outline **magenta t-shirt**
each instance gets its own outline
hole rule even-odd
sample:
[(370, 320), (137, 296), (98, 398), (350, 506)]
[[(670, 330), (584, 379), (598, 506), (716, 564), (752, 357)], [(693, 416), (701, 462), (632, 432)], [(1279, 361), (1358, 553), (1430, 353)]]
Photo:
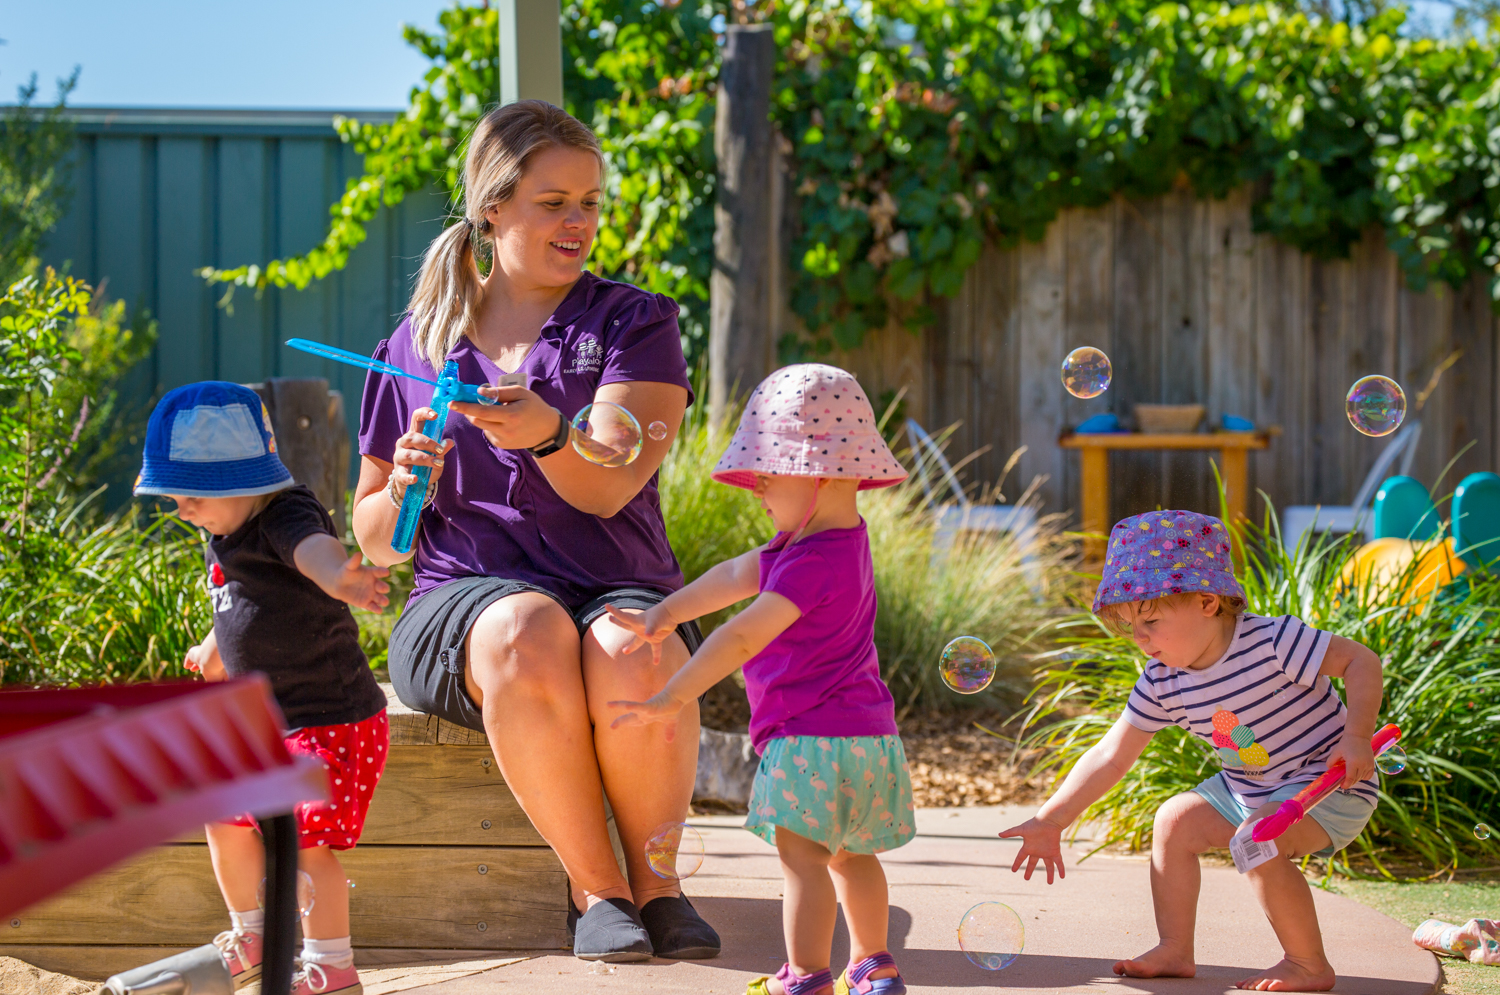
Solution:
[[(454, 413), (447, 422), (445, 437), (454, 440), (433, 504), (423, 512), (415, 552), (413, 601), (440, 584), (474, 575), (522, 580), (546, 589), (574, 607), (615, 588), (635, 586), (668, 593), (682, 587), (682, 574), (668, 543), (660, 508), (656, 476), (616, 515), (607, 519), (577, 510), (556, 494), (529, 451), (496, 449), (467, 419)], [(661, 382), (691, 389), (681, 346), (676, 304), (670, 298), (584, 273), (547, 322), (518, 371), (502, 371), (465, 337), (450, 354), (464, 383), (493, 384), (506, 372), (524, 372), (530, 389), (569, 418), (592, 401), (599, 386), (616, 382)], [(430, 404), (433, 387), (419, 382), (371, 372), (363, 393), (359, 452), (389, 462), (398, 438), (408, 429), (412, 410)], [(409, 319), (375, 349), (375, 358), (434, 380), (438, 373), (413, 349)]]
[(749, 731), (758, 754), (770, 739), (787, 736), (877, 736), (897, 734), (892, 695), (881, 678), (873, 634), (877, 605), (867, 527), (862, 520), (858, 528), (825, 530), (781, 549), (766, 548), (760, 555), (760, 592), (777, 592), (797, 606), (803, 615), (743, 667), (752, 714)]

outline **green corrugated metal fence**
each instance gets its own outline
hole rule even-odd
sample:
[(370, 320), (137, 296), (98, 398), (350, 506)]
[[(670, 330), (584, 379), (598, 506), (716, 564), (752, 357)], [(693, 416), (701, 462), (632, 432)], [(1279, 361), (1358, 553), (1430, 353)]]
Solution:
[[(43, 260), (105, 288), (107, 296), (148, 312), (159, 321), (159, 343), (132, 386), (143, 394), (209, 378), (251, 383), (272, 376), (322, 376), (343, 393), (351, 432), (357, 430), (363, 372), (284, 347), (284, 340), (298, 335), (366, 353), (398, 323), (425, 246), (441, 230), (446, 198), (428, 193), (381, 212), (345, 269), (303, 291), (270, 289), (259, 298), (241, 288), (230, 310), (215, 306), (224, 289), (207, 287), (192, 271), (204, 265), (229, 266), (304, 252), (322, 239), (329, 207), (360, 168), (360, 157), (340, 142), (331, 127), (332, 112), (74, 109), (77, 139), (71, 209), (44, 245)], [(390, 119), (390, 114), (361, 114), (365, 119)]]

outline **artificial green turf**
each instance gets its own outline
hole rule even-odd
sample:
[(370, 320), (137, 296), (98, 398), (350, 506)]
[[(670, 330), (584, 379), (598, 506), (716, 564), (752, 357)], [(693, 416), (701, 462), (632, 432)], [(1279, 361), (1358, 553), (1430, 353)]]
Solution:
[[(1424, 920), (1433, 918), (1460, 925), (1472, 918), (1500, 918), (1500, 877), (1480, 881), (1399, 883), (1338, 879), (1332, 889), (1391, 917), (1413, 929)], [(1477, 965), (1449, 957), (1441, 957), (1441, 962), (1446, 980), (1444, 991), (1453, 995), (1500, 995), (1500, 966)]]

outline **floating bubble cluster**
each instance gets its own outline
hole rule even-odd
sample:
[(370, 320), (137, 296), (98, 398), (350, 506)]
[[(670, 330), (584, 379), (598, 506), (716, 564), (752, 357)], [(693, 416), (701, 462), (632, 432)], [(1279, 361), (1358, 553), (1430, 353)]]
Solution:
[(1394, 745), (1376, 756), (1376, 765), (1380, 772), (1389, 775), (1400, 774), (1407, 766), (1407, 756), (1403, 748), (1399, 745)]
[(963, 694), (974, 694), (983, 690), (992, 682), (996, 669), (995, 657), (990, 647), (980, 638), (969, 636), (962, 636), (952, 640), (944, 647), (940, 659), (940, 673), (945, 684), (954, 691)]
[(1490, 839), (1492, 833), (1491, 829), (1486, 823), (1479, 823), (1474, 826), (1473, 832), (1475, 837), (1481, 841)]
[[(299, 870), (297, 877), (297, 902), (300, 915), (305, 918), (315, 906), (316, 890), (312, 878), (307, 872)], [(257, 903), (260, 908), (265, 908), (266, 882), (263, 877), (257, 889)], [(349, 887), (354, 887), (351, 881)]]
[(657, 828), (646, 841), (645, 850), (648, 862), (652, 871), (662, 878), (683, 879), (690, 877), (700, 869), (704, 858), (704, 845), (702, 836), (696, 828), (683, 823), (665, 823)]
[(1405, 394), (1399, 384), (1386, 376), (1372, 375), (1358, 379), (1346, 396), (1346, 413), (1351, 424), (1361, 433), (1373, 437), (1382, 437), (1395, 431), (1403, 422), (1407, 406)]
[(653, 421), (648, 425), (647, 432), (648, 437), (654, 441), (662, 441), (668, 436), (668, 429), (665, 423), (661, 421)]
[(1112, 379), (1112, 367), (1108, 356), (1102, 351), (1093, 347), (1080, 347), (1069, 353), (1061, 367), (1062, 382), (1070, 394), (1081, 399), (1091, 398), (1100, 394), (1110, 386)]
[(585, 406), (573, 418), (570, 429), (571, 445), (582, 457), (601, 466), (618, 467), (630, 464), (639, 456), (643, 443), (641, 427), (635, 417), (623, 406), (601, 401)]
[(969, 909), (962, 918), (957, 931), (960, 948), (970, 962), (986, 970), (998, 971), (1010, 966), (1024, 950), (1024, 926), (1018, 914), (1007, 905), (997, 902), (983, 902)]

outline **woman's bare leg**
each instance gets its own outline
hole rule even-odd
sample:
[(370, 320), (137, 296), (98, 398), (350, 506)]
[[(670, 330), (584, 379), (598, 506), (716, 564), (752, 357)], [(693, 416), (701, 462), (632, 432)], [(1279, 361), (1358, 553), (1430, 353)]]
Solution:
[(651, 871), (645, 857), (645, 844), (651, 832), (662, 824), (686, 819), (696, 775), (700, 715), (696, 701), (682, 708), (673, 742), (666, 743), (662, 725), (610, 729), (610, 724), (621, 712), (608, 706), (610, 700), (643, 701), (656, 694), (690, 657), (681, 637), (673, 635), (662, 646), (662, 663), (653, 666), (648, 648), (625, 653), (632, 636), (605, 616), (593, 624), (583, 640), (583, 672), (589, 708), (594, 724), (594, 748), (626, 858), (630, 884), (638, 907), (658, 897), (682, 894), (677, 880), (661, 878)]
[(607, 834), (602, 785), (585, 695), (577, 627), (570, 616), (551, 598), (531, 591), (502, 598), (486, 608), (470, 630), (466, 650), (465, 687), (482, 710), (484, 725), (502, 775), (534, 826), (556, 853), (587, 907), (607, 898), (631, 898), (630, 888), (620, 872)]

